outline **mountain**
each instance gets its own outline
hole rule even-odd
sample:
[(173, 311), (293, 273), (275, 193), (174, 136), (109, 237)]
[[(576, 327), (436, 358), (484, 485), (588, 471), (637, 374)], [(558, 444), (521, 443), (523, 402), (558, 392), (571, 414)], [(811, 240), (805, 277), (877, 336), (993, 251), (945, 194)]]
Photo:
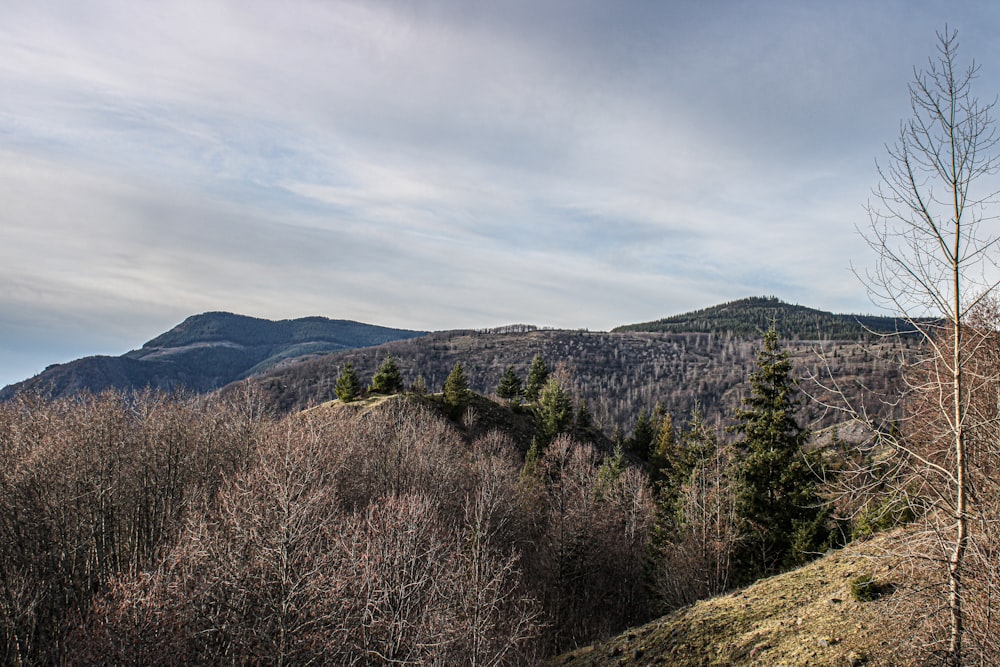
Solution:
[(891, 317), (837, 314), (783, 302), (774, 297), (750, 297), (691, 312), (673, 316), (650, 322), (620, 326), (612, 331), (618, 332), (631, 331), (677, 333), (699, 332), (759, 337), (773, 325), (782, 338), (797, 340), (855, 340), (871, 338), (880, 334), (914, 333), (914, 328), (903, 320)]
[(34, 378), (0, 389), (0, 400), (7, 400), (23, 390), (34, 390), (50, 396), (70, 395), (84, 390), (97, 391), (111, 387), (119, 389), (140, 389), (146, 387), (168, 390), (183, 387), (196, 392), (210, 391), (293, 359), (324, 354), (341, 350), (377, 345), (392, 341), (422, 336), (425, 332), (389, 328), (350, 321), (313, 317), (275, 321), (222, 312), (210, 312), (189, 317), (175, 327), (144, 344), (141, 348), (117, 357), (95, 356), (51, 366)]

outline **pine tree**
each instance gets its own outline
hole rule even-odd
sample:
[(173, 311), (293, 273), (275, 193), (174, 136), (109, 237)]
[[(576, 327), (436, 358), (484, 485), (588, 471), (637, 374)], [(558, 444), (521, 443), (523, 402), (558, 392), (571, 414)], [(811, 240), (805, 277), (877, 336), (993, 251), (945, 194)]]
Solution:
[(636, 455), (644, 459), (648, 458), (655, 434), (653, 422), (646, 410), (643, 408), (640, 412), (628, 444), (630, 450)]
[(506, 401), (509, 405), (513, 407), (519, 404), (520, 400), (524, 393), (522, 381), (517, 375), (512, 366), (507, 366), (496, 389), (496, 393), (498, 397)]
[(339, 400), (344, 403), (350, 402), (357, 399), (360, 393), (361, 388), (359, 379), (351, 363), (345, 363), (335, 385), (335, 392)]
[(527, 402), (533, 402), (538, 400), (540, 392), (547, 382), (550, 373), (548, 368), (540, 356), (536, 355), (533, 359), (529, 372), (527, 381), (524, 392), (524, 397)]
[(574, 422), (574, 427), (579, 431), (587, 431), (593, 427), (593, 418), (590, 412), (586, 399), (581, 399), (577, 407), (577, 410)]
[(471, 399), (471, 393), (460, 362), (457, 362), (447, 377), (443, 387), (444, 401), (446, 405), (449, 409), (453, 417), (459, 417)]
[(565, 391), (557, 378), (550, 376), (539, 394), (536, 412), (543, 435), (545, 444), (550, 443), (558, 434), (562, 432), (570, 425), (573, 415), (573, 408), (571, 396)]
[[(815, 473), (803, 449), (809, 437), (808, 431), (797, 424), (795, 414), (798, 402), (795, 396), (796, 386), (791, 376), (791, 363), (787, 352), (779, 349), (777, 335), (772, 326), (765, 336), (763, 349), (757, 353), (756, 369), (750, 376), (750, 396), (744, 399), (744, 407), (736, 412), (737, 423), (732, 429), (743, 437), (736, 445), (742, 455), (737, 465), (737, 510), (751, 530), (742, 560), (744, 579), (772, 573), (802, 560), (805, 551), (821, 542), (817, 520), (821, 513), (815, 487)], [(802, 533), (811, 529), (817, 534), (806, 536)]]
[(370, 392), (385, 394), (392, 394), (401, 391), (403, 387), (403, 380), (399, 369), (394, 358), (391, 354), (387, 354), (372, 379), (369, 389)]
[(650, 481), (655, 485), (659, 482), (669, 479), (679, 454), (671, 414), (664, 412), (661, 422), (659, 431), (652, 445), (649, 459)]

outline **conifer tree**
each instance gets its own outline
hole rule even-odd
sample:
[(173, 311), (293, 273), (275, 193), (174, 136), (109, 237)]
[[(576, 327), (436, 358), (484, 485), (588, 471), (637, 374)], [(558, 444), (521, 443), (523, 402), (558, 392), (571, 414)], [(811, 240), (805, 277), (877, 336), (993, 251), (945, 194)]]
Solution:
[(571, 422), (573, 415), (573, 407), (571, 397), (563, 388), (559, 380), (555, 376), (550, 376), (539, 394), (538, 401), (537, 414), (546, 445), (550, 443), (557, 435), (565, 430)]
[(361, 391), (360, 382), (352, 364), (348, 362), (344, 365), (335, 385), (335, 392), (339, 400), (344, 403), (350, 402), (357, 399)]
[(648, 458), (655, 434), (653, 422), (644, 407), (640, 412), (631, 436), (629, 440), (629, 449), (638, 456), (644, 459)]
[(383, 394), (392, 394), (401, 391), (403, 387), (403, 381), (400, 371), (394, 358), (391, 354), (387, 354), (373, 377), (368, 391)]
[(743, 436), (737, 445), (741, 455), (737, 468), (737, 509), (750, 531), (742, 561), (744, 578), (770, 574), (802, 560), (803, 553), (793, 552), (793, 539), (799, 552), (803, 552), (821, 541), (820, 535), (807, 536), (803, 533), (811, 527), (817, 532), (822, 528), (816, 522), (821, 513), (815, 487), (815, 473), (803, 449), (810, 434), (796, 422), (796, 385), (791, 376), (791, 363), (787, 352), (779, 349), (777, 334), (773, 327), (765, 334), (764, 347), (757, 353), (756, 370), (750, 375), (750, 394), (736, 414), (737, 424), (731, 429)]
[(524, 397), (527, 402), (533, 402), (538, 400), (540, 392), (545, 385), (549, 377), (550, 372), (547, 366), (540, 356), (536, 355), (533, 359), (529, 372), (524, 392)]
[(523, 387), (523, 383), (514, 370), (513, 366), (507, 366), (496, 389), (496, 393), (498, 397), (506, 401), (512, 407), (518, 405), (524, 393)]
[(593, 418), (590, 412), (586, 399), (581, 399), (578, 405), (574, 423), (575, 428), (581, 431), (585, 431), (589, 429), (593, 426)]
[(652, 445), (649, 459), (650, 465), (650, 480), (654, 485), (669, 478), (679, 453), (677, 447), (676, 438), (671, 415), (664, 411), (659, 431)]
[(457, 362), (447, 377), (443, 387), (444, 401), (450, 410), (454, 418), (460, 416), (471, 399), (471, 393), (460, 362)]

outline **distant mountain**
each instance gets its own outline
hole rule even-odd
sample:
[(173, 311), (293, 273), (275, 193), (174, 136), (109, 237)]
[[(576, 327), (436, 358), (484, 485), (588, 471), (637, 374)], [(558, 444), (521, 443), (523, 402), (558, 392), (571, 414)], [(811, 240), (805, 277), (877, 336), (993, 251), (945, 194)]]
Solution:
[(773, 323), (780, 337), (791, 340), (856, 340), (870, 338), (873, 334), (914, 333), (913, 327), (899, 318), (865, 315), (836, 314), (803, 306), (786, 303), (774, 297), (751, 297), (654, 321), (617, 327), (614, 332), (712, 333), (754, 337), (762, 335)]
[(0, 400), (7, 400), (20, 391), (33, 390), (49, 396), (70, 395), (84, 390), (97, 391), (111, 387), (119, 389), (140, 389), (146, 387), (168, 390), (183, 387), (196, 392), (210, 391), (293, 359), (382, 344), (387, 342), (422, 336), (425, 332), (389, 328), (350, 321), (313, 317), (275, 321), (221, 312), (210, 312), (189, 317), (177, 326), (144, 344), (141, 348), (118, 357), (96, 356), (51, 366), (34, 378), (0, 389)]

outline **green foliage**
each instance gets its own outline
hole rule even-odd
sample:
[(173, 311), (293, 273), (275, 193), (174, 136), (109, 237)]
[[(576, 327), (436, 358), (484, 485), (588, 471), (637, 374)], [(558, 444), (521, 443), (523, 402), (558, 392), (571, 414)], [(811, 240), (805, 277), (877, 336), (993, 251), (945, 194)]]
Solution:
[(650, 481), (655, 484), (668, 481), (675, 466), (680, 453), (678, 449), (672, 418), (669, 413), (665, 413), (660, 423), (660, 427), (652, 446), (649, 461)]
[(815, 517), (811, 519), (793, 521), (793, 525), (788, 554), (785, 558), (783, 565), (788, 568), (798, 567), (816, 558), (830, 547), (830, 532), (827, 527), (829, 512), (825, 510), (817, 512)]
[(533, 359), (529, 372), (527, 381), (524, 391), (524, 397), (526, 401), (531, 402), (537, 401), (541, 391), (549, 378), (550, 373), (547, 366), (540, 356), (536, 355)]
[(357, 399), (361, 391), (360, 382), (352, 364), (346, 363), (343, 367), (335, 386), (335, 392), (339, 400), (344, 403), (348, 403)]
[(670, 415), (665, 415), (649, 466), (650, 481), (658, 507), (658, 530), (668, 535), (676, 526), (677, 516), (684, 512), (679, 498), (684, 486), (689, 483), (695, 470), (717, 452), (719, 444), (715, 432), (704, 423), (700, 412), (696, 409), (692, 412), (690, 424), (683, 432), (678, 443)]
[(574, 422), (574, 427), (579, 431), (585, 431), (593, 427), (593, 419), (588, 406), (586, 399), (583, 399), (579, 401)]
[(556, 377), (550, 376), (539, 393), (536, 413), (545, 443), (549, 443), (569, 426), (573, 417), (573, 406), (571, 397)]
[(631, 436), (628, 442), (628, 449), (637, 456), (644, 459), (648, 458), (656, 433), (655, 427), (653, 421), (644, 408), (640, 412)]
[(540, 474), (541, 448), (537, 438), (532, 438), (531, 444), (525, 456), (525, 460), (521, 472), (520, 477), (523, 484), (537, 479)]
[(854, 577), (850, 583), (850, 589), (852, 597), (859, 602), (871, 602), (879, 599), (885, 595), (887, 591), (887, 587), (879, 585), (871, 573)]
[(607, 491), (619, 478), (625, 468), (624, 450), (618, 445), (611, 455), (604, 458), (597, 473), (597, 481), (595, 485), (596, 499), (599, 501), (604, 499), (604, 495)]
[(819, 544), (807, 544), (805, 526), (813, 524), (820, 512), (813, 468), (819, 462), (807, 459), (803, 449), (810, 434), (795, 421), (795, 412), (798, 407), (788, 354), (778, 348), (777, 333), (772, 328), (765, 336), (763, 349), (757, 354), (757, 368), (750, 376), (750, 396), (744, 400), (744, 408), (736, 412), (737, 424), (731, 429), (743, 435), (738, 445), (742, 455), (737, 465), (738, 490), (737, 495), (738, 512), (751, 528), (743, 558), (743, 576), (747, 579), (774, 572), (805, 553), (818, 548)]
[(513, 407), (518, 405), (524, 393), (523, 383), (514, 370), (513, 366), (508, 365), (504, 372), (498, 385), (496, 391), (497, 396)]
[(395, 359), (391, 354), (387, 354), (372, 379), (369, 389), (370, 392), (382, 394), (392, 394), (403, 390), (403, 382), (401, 374)]
[(859, 540), (867, 539), (873, 535), (913, 521), (922, 513), (920, 503), (908, 494), (902, 494), (894, 493), (868, 503), (859, 514), (852, 532), (852, 539)]
[(444, 401), (450, 410), (453, 417), (460, 416), (471, 399), (471, 393), (460, 362), (457, 362), (447, 377), (443, 387)]

